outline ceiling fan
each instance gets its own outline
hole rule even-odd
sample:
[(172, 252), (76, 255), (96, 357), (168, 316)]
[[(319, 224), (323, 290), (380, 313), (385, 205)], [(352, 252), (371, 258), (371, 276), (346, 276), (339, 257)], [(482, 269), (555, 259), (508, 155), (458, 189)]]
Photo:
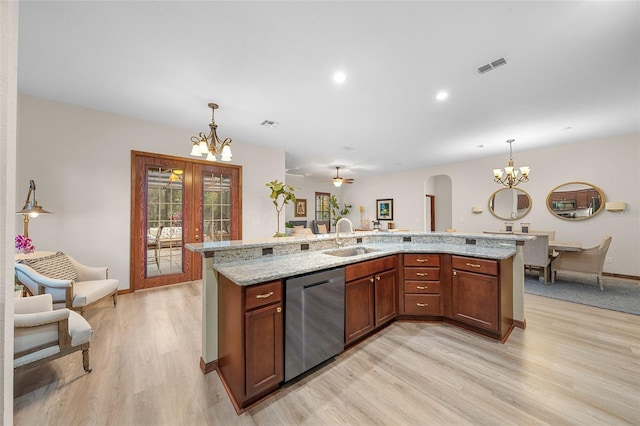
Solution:
[(336, 175), (331, 181), (335, 187), (340, 187), (343, 183), (347, 184), (351, 184), (355, 181), (353, 180), (355, 179), (349, 178), (346, 179), (339, 176), (339, 172), (340, 166), (336, 167)]

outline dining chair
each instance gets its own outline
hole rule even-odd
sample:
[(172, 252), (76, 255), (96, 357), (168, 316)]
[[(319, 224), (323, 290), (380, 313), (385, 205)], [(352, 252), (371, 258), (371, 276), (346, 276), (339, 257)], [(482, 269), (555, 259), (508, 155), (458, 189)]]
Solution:
[(578, 252), (560, 252), (551, 264), (551, 282), (555, 284), (556, 275), (557, 271), (567, 271), (591, 275), (595, 276), (601, 291), (605, 290), (604, 289), (602, 273), (606, 255), (612, 240), (612, 236), (606, 236), (598, 246), (584, 249)]

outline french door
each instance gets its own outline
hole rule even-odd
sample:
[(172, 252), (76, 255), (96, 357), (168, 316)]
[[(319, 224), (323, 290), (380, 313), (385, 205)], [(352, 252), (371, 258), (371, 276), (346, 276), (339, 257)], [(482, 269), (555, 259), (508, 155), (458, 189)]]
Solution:
[(202, 274), (200, 254), (187, 251), (184, 244), (208, 241), (223, 241), (241, 239), (241, 166), (213, 163), (170, 156), (132, 151), (131, 271), (130, 276), (131, 288), (136, 290), (200, 279)]

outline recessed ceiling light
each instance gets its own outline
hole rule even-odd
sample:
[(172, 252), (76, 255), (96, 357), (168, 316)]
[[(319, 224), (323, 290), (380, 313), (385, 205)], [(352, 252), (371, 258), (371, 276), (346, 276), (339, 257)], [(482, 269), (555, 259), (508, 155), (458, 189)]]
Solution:
[(442, 91), (438, 93), (437, 92), (436, 99), (440, 101), (444, 100), (448, 97), (448, 93), (444, 91)]
[(345, 82), (346, 80), (346, 75), (344, 72), (340, 71), (336, 72), (335, 72), (333, 76), (334, 82), (341, 84)]

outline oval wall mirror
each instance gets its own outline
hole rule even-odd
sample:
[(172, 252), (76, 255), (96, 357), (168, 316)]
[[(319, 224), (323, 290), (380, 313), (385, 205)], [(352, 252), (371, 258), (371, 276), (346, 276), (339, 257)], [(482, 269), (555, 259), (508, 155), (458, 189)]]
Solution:
[(489, 210), (495, 217), (506, 220), (520, 219), (528, 214), (531, 208), (532, 202), (530, 195), (522, 189), (518, 188), (503, 188), (494, 192), (490, 197), (488, 203)]
[(597, 187), (588, 183), (582, 182), (569, 182), (560, 185), (554, 188), (547, 197), (546, 204), (549, 211), (555, 216), (562, 219), (571, 221), (580, 220), (584, 220), (594, 216), (599, 213), (604, 209), (605, 201), (604, 193)]

